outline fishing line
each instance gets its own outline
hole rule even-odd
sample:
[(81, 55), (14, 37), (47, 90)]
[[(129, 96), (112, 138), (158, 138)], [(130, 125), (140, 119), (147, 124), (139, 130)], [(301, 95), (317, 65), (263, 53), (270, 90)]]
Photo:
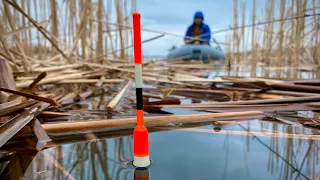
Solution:
[(210, 33), (206, 33), (199, 36), (200, 37), (201, 37), (211, 34), (215, 34), (228, 31), (233, 30), (244, 28), (255, 26), (264, 25), (273, 23), (278, 22), (291, 20), (310, 17), (317, 16), (319, 16), (320, 14), (320, 13), (316, 13), (314, 14), (305, 14), (302, 16), (289, 17), (287, 18), (272, 20), (273, 21), (260, 22), (253, 24), (249, 24), (242, 26), (238, 26), (234, 28), (230, 26), (228, 27), (230, 28), (227, 28), (215, 31), (211, 31)]
[(247, 132), (251, 135), (259, 142), (267, 148), (272, 152), (275, 154), (281, 159), (288, 165), (292, 168), (302, 176), (307, 179), (310, 179), (305, 175), (298, 169), (293, 166), (288, 160), (283, 157), (277, 152), (271, 148), (271, 147), (266, 144), (259, 138), (249, 131), (243, 126), (240, 124), (238, 124), (243, 130)]

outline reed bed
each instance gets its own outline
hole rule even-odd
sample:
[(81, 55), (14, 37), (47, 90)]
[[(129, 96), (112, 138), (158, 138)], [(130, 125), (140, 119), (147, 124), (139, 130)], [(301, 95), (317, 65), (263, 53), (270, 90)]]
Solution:
[[(127, 0), (108, 1), (98, 0), (73, 0), (67, 1), (45, 0), (31, 0), (23, 1), (19, 0), (13, 1), (5, 0), (0, 2), (0, 15), (2, 22), (0, 26), (0, 33), (1, 47), (0, 54), (3, 59), (9, 60), (11, 66), (15, 72), (31, 72), (33, 68), (40, 66), (50, 67), (49, 66), (83, 62), (105, 63), (107, 57), (118, 58), (128, 60), (128, 56), (131, 49), (126, 49), (131, 43), (130, 29), (121, 27), (131, 24), (131, 13), (135, 8), (135, 2)], [(117, 22), (118, 26), (111, 25), (103, 22)]]
[[(311, 69), (318, 69), (320, 61), (320, 55), (319, 42), (320, 38), (319, 23), (320, 1), (316, 0), (303, 0), (299, 1), (289, 0), (281, 0), (255, 1), (251, 2), (251, 16), (247, 14), (249, 1), (242, 1), (234, 0), (233, 32), (228, 34), (230, 41), (227, 45), (226, 49), (231, 61), (234, 62), (234, 71), (241, 66), (249, 66), (252, 72), (251, 76), (257, 76), (257, 71), (262, 71), (263, 76), (270, 77), (284, 77), (288, 74), (293, 78), (298, 78), (298, 71), (290, 71), (286, 70), (289, 66), (297, 69), (302, 66), (307, 66)], [(269, 68), (274, 67), (278, 68), (277, 72), (270, 74), (270, 70), (265, 67)], [(250, 28), (243, 28), (243, 26), (251, 24)], [(257, 3), (263, 7), (257, 9)], [(264, 22), (270, 23), (259, 24)]]

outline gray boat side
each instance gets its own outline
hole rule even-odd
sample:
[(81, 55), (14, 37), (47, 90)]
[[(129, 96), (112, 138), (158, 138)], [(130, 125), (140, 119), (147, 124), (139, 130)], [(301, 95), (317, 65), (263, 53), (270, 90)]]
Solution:
[(225, 60), (225, 53), (221, 50), (218, 47), (214, 48), (208, 45), (183, 45), (183, 46), (171, 50), (168, 55), (167, 58), (170, 58), (185, 57), (181, 59), (188, 60), (203, 60), (205, 64), (206, 62), (207, 64), (208, 60)]

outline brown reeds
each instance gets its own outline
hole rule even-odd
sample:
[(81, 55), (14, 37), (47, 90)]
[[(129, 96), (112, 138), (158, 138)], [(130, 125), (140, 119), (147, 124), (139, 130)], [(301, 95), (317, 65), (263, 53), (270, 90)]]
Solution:
[[(29, 72), (38, 62), (38, 66), (48, 66), (89, 60), (95, 57), (101, 57), (94, 60), (94, 63), (104, 63), (106, 57), (111, 56), (114, 58), (128, 59), (126, 47), (131, 43), (130, 29), (112, 26), (112, 27), (102, 22), (107, 22), (111, 19), (116, 19), (116, 22), (124, 26), (131, 24), (130, 17), (131, 12), (136, 9), (136, 1), (130, 2), (131, 8), (126, 8), (129, 4), (128, 0), (110, 1), (106, 1), (100, 0), (96, 2), (89, 0), (83, 0), (79, 1), (71, 0), (60, 3), (56, 0), (45, 0), (9, 1), (5, 0), (0, 2), (0, 15), (2, 22), (0, 26), (0, 37), (2, 50), (0, 50), (0, 56), (10, 61), (10, 65), (17, 71), (22, 71)], [(116, 9), (115, 15), (111, 14), (112, 9)], [(116, 53), (115, 49), (122, 49)], [(91, 19), (99, 20), (97, 22)], [(121, 42), (118, 44), (117, 39)]]
[[(308, 66), (310, 70), (318, 67), (319, 63), (319, 49), (320, 45), (319, 36), (319, 2), (315, 0), (294, 0), (290, 1), (282, 0), (275, 0), (265, 1), (265, 5), (262, 8), (262, 12), (257, 12), (257, 1), (252, 1), (252, 7), (251, 26), (245, 26), (251, 28), (243, 28), (244, 22), (247, 22), (248, 16), (245, 16), (246, 6), (243, 2), (239, 7), (239, 2), (234, 0), (233, 26), (234, 30), (231, 36), (232, 42), (227, 44), (230, 48), (232, 56), (229, 58), (235, 60), (234, 67), (249, 65), (246, 67), (251, 67), (251, 76), (256, 76), (257, 65), (261, 63), (262, 67), (260, 74), (269, 77), (281, 77), (287, 73), (291, 73), (291, 78), (297, 78), (298, 73), (300, 66)], [(277, 68), (276, 73), (270, 73), (273, 68)], [(251, 32), (251, 36), (246, 36), (247, 32)], [(250, 39), (251, 43), (247, 44), (246, 43)], [(263, 3), (258, 1), (260, 5)], [(257, 19), (258, 16), (263, 17)], [(241, 25), (238, 24), (240, 20)], [(239, 53), (240, 50), (244, 52)], [(240, 12), (241, 16), (238, 15)]]

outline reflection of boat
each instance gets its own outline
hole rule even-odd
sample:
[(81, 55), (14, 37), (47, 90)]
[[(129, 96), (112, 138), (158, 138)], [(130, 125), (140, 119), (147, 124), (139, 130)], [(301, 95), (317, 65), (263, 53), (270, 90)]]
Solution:
[(184, 45), (178, 48), (173, 47), (170, 51), (167, 58), (172, 58), (183, 57), (181, 58), (187, 61), (188, 60), (203, 60), (204, 63), (208, 63), (209, 60), (225, 60), (225, 55), (221, 48), (218, 46), (214, 48), (208, 45), (203, 45), (186, 44), (188, 45)]

